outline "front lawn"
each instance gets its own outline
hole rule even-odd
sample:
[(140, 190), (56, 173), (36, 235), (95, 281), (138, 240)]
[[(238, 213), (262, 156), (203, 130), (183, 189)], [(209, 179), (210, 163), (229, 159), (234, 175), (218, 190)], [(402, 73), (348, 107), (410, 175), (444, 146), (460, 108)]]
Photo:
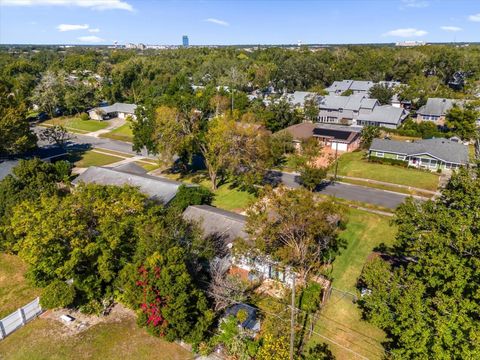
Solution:
[[(339, 236), (346, 241), (346, 246), (334, 260), (330, 275), (333, 279), (333, 288), (351, 293), (351, 295), (334, 290), (326, 305), (322, 310), (315, 329), (318, 334), (314, 334), (310, 340), (309, 345), (319, 342), (327, 342), (338, 359), (349, 359), (356, 358), (354, 354), (331, 342), (334, 341), (370, 359), (382, 359), (383, 351), (381, 343), (386, 339), (383, 331), (362, 319), (360, 310), (353, 300), (353, 295), (357, 293), (355, 286), (358, 278), (369, 255), (375, 247), (381, 244), (391, 245), (394, 239), (396, 228), (390, 224), (390, 218), (355, 209), (349, 209), (347, 217), (348, 221), (346, 228)], [(319, 335), (329, 338), (332, 341), (327, 341)]]
[(91, 166), (103, 166), (107, 165), (123, 160), (124, 158), (112, 155), (109, 155), (96, 152), (94, 150), (90, 150), (85, 152), (77, 152), (69, 154), (68, 159), (71, 163), (73, 163), (75, 167), (82, 168), (87, 168)]
[(107, 133), (101, 134), (100, 137), (104, 138), (108, 138), (116, 140), (118, 140), (126, 142), (132, 142), (133, 140), (133, 133), (129, 123), (128, 122), (123, 125)]
[[(352, 152), (350, 153), (344, 153), (338, 160), (338, 175), (370, 179), (385, 182), (396, 184), (421, 188), (433, 191), (437, 190), (439, 177), (438, 174), (420, 170), (384, 164), (372, 163), (363, 158), (365, 152)], [(334, 172), (334, 165), (330, 171)]]
[(31, 286), (24, 276), (27, 266), (18, 256), (0, 253), (0, 319), (14, 311), (20, 307), (25, 305), (35, 299), (40, 293), (40, 289)]
[(78, 117), (63, 117), (59, 118), (56, 118), (48, 120), (42, 123), (46, 125), (61, 125), (73, 132), (88, 133), (100, 130), (105, 128), (108, 126), (108, 122), (103, 121), (91, 120), (83, 120)]
[(174, 343), (170, 343), (150, 335), (136, 325), (134, 316), (113, 319), (93, 326), (89, 329), (77, 334), (70, 334), (65, 325), (56, 320), (41, 318), (34, 320), (18, 330), (0, 342), (0, 358), (5, 360), (56, 359), (102, 359), (106, 360), (127, 359), (137, 360), (148, 359), (180, 360), (193, 359), (191, 353)]

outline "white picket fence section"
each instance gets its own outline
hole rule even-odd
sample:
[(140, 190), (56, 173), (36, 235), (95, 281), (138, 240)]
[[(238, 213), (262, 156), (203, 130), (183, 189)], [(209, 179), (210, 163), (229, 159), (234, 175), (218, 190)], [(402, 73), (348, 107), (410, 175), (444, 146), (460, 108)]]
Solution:
[(35, 318), (43, 312), (39, 302), (40, 298), (38, 297), (28, 304), (18, 309), (14, 312), (0, 320), (0, 340), (4, 338), (16, 330), (24, 325), (31, 320)]

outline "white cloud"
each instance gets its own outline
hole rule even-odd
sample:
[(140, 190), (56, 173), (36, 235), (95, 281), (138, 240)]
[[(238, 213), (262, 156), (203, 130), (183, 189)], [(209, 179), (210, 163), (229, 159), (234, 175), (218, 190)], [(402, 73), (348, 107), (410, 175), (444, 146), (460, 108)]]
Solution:
[(97, 43), (104, 42), (105, 40), (97, 36), (93, 35), (88, 35), (90, 36), (82, 36), (77, 38), (78, 40), (82, 42), (93, 43)]
[(72, 24), (61, 24), (57, 26), (57, 29), (61, 32), (72, 31), (81, 30), (85, 30), (89, 28), (89, 25), (87, 24), (80, 25)]
[(462, 28), (455, 26), (441, 26), (441, 29), (445, 31), (454, 32), (462, 31)]
[(229, 26), (229, 23), (223, 20), (218, 19), (214, 18), (209, 18), (204, 20), (207, 22), (208, 22), (223, 26)]
[(407, 37), (419, 37), (423, 36), (427, 34), (427, 31), (414, 28), (399, 28), (401, 29), (397, 29), (389, 31), (383, 34), (382, 36)]
[(87, 30), (91, 33), (96, 33), (100, 32), (100, 29), (98, 28), (92, 28)]
[(480, 13), (478, 13), (476, 14), (471, 15), (467, 18), (471, 21), (476, 22), (480, 22)]
[(428, 1), (409, 0), (402, 0), (402, 3), (404, 7), (417, 8), (425, 8), (429, 6), (429, 5)]
[(122, 10), (133, 11), (133, 7), (128, 2), (121, 0), (0, 0), (0, 5), (7, 6), (44, 6), (48, 5), (55, 6), (75, 6), (94, 9), (99, 10), (118, 9)]

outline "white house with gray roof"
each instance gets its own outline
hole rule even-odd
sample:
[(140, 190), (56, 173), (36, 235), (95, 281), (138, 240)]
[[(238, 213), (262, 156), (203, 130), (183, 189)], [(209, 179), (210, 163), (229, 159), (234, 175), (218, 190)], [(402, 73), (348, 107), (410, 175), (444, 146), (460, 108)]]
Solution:
[(88, 111), (89, 117), (94, 120), (104, 120), (117, 117), (123, 119), (129, 116), (136, 120), (135, 111), (138, 106), (134, 104), (120, 103), (115, 103), (115, 104), (108, 106), (97, 107), (92, 109)]
[(321, 97), (319, 101), (319, 112), (318, 121), (322, 123), (327, 123), (347, 125), (366, 126), (364, 125), (380, 126), (390, 128), (396, 128), (404, 121), (408, 114), (404, 109), (388, 105), (380, 105), (378, 100), (369, 98), (363, 94), (354, 94), (356, 95), (345, 96), (329, 95)]
[(341, 81), (334, 81), (331, 86), (325, 89), (330, 95), (340, 95), (346, 91), (351, 90), (353, 94), (367, 94), (371, 88), (376, 84), (372, 81), (354, 80), (343, 80)]
[(369, 150), (369, 156), (373, 157), (399, 160), (407, 162), (409, 166), (426, 169), (434, 171), (438, 169), (456, 169), (462, 166), (467, 166), (469, 163), (469, 154), (467, 146), (455, 141), (440, 138), (417, 140), (412, 142), (408, 142), (382, 139), (374, 139)]

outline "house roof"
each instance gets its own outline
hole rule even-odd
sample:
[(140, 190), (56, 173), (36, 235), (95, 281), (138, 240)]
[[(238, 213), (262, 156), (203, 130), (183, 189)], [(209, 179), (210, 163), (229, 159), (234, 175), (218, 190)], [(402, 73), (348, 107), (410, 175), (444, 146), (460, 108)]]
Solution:
[(468, 147), (460, 143), (446, 139), (440, 138), (436, 138), (432, 139), (427, 139), (410, 142), (380, 139), (374, 139), (370, 148), (370, 151), (375, 151), (390, 152), (400, 154), (407, 156), (419, 155), (424, 154), (428, 154), (440, 160), (446, 162), (465, 165), (469, 163)]
[(138, 106), (134, 104), (120, 103), (115, 103), (115, 104), (108, 106), (98, 107), (91, 110), (89, 111), (96, 111), (98, 110), (103, 112), (107, 114), (116, 112), (119, 113), (123, 113), (134, 114), (137, 107)]
[(308, 139), (313, 136), (330, 137), (336, 140), (343, 140), (343, 142), (351, 143), (355, 138), (361, 131), (361, 127), (349, 126), (336, 125), (319, 123), (315, 124), (306, 122), (304, 123), (296, 124), (280, 131), (287, 131), (292, 135), (293, 139), (299, 141)]
[(343, 92), (349, 89), (353, 81), (354, 80), (344, 80), (342, 81), (334, 81), (331, 86), (325, 89), (327, 91), (330, 93), (333, 92)]
[(312, 137), (313, 135), (313, 130), (315, 129), (316, 125), (312, 123), (306, 122), (298, 124), (296, 124), (279, 131), (285, 132), (285, 131), (289, 133), (293, 138), (295, 140), (299, 141), (308, 139)]
[(8, 175), (12, 173), (13, 168), (17, 166), (19, 164), (19, 160), (8, 160), (4, 161), (0, 161), (0, 181), (7, 177)]
[(315, 128), (313, 132), (315, 136), (322, 137), (326, 137), (345, 143), (350, 144), (353, 140), (359, 136), (359, 132), (348, 130), (343, 129), (325, 128)]
[(407, 115), (403, 108), (394, 107), (390, 105), (384, 105), (380, 106), (376, 106), (371, 113), (359, 114), (358, 120), (366, 121), (370, 121), (391, 124), (397, 125), (402, 122)]
[(190, 221), (198, 222), (203, 232), (205, 237), (215, 236), (221, 238), (225, 244), (229, 244), (239, 238), (247, 239), (248, 235), (245, 231), (246, 217), (242, 215), (207, 205), (193, 205), (195, 206), (190, 206), (184, 211), (183, 216), (184, 219)]
[(319, 101), (319, 105), (320, 109), (330, 109), (337, 110), (341, 109), (346, 110), (359, 111), (361, 108), (366, 109), (373, 109), (377, 105), (378, 101), (375, 99), (371, 99), (367, 98), (365, 94), (354, 94), (349, 96), (329, 95), (323, 96)]
[(115, 167), (112, 169), (126, 173), (138, 175), (144, 175), (148, 172), (146, 170), (137, 164), (133, 162), (129, 162)]
[(173, 181), (163, 178), (153, 176), (133, 174), (121, 171), (115, 168), (108, 168), (92, 166), (72, 181), (72, 184), (76, 185), (82, 182), (87, 184), (94, 183), (104, 185), (110, 185), (121, 186), (128, 185), (138, 187), (141, 192), (147, 195), (151, 199), (167, 204), (173, 199), (182, 183)]
[(370, 81), (362, 81), (354, 80), (351, 85), (349, 89), (353, 90), (354, 91), (359, 91), (368, 92), (370, 89), (374, 84), (374, 82)]
[(422, 115), (441, 116), (445, 115), (447, 111), (453, 107), (454, 101), (450, 99), (438, 98), (428, 98), (425, 105), (418, 109), (417, 113)]
[(247, 314), (247, 318), (240, 324), (243, 328), (248, 329), (254, 331), (260, 331), (260, 323), (257, 319), (257, 309), (254, 307), (244, 303), (239, 303), (233, 305), (226, 309), (225, 316), (229, 316), (231, 315), (236, 317), (240, 310), (244, 310)]
[(305, 102), (306, 101), (308, 97), (313, 97), (317, 95), (317, 94), (313, 92), (300, 91), (296, 91), (292, 94), (288, 94), (287, 97), (288, 100), (292, 105), (297, 106), (297, 105), (303, 107)]

